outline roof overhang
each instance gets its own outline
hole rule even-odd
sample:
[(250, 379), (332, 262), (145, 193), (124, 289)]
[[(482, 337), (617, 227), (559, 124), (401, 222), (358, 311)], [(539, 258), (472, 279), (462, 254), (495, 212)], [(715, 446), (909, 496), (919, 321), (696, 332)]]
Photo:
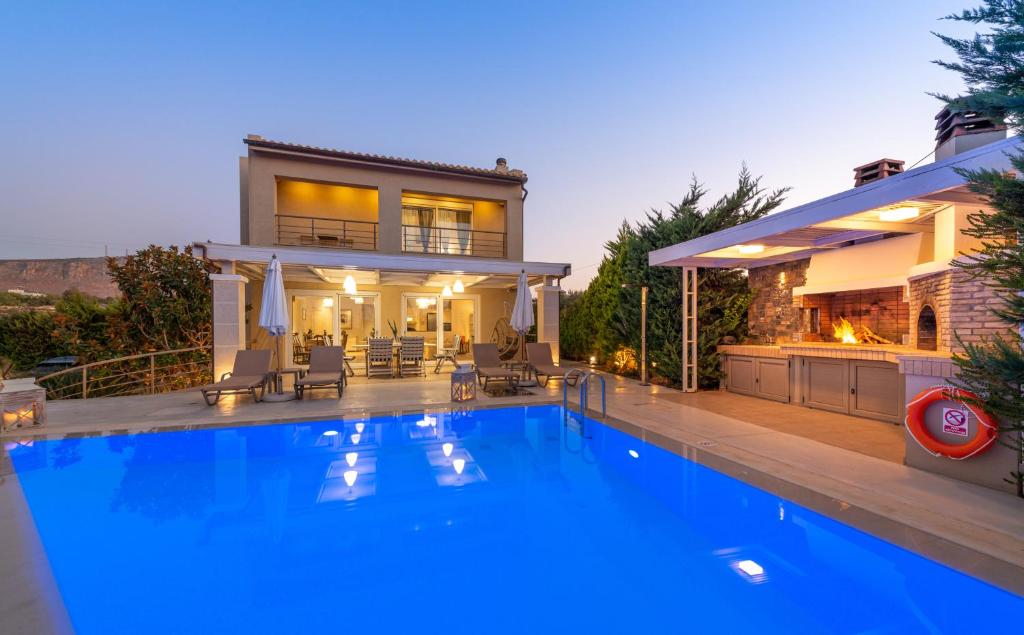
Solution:
[(277, 256), (283, 266), (298, 266), (311, 269), (352, 269), (382, 272), (398, 272), (419, 273), (435, 276), (449, 274), (462, 274), (484, 276), (515, 276), (524, 270), (530, 278), (553, 278), (560, 279), (571, 274), (571, 265), (566, 263), (531, 262), (467, 257), (377, 253), (301, 247), (236, 245), (208, 242), (197, 242), (192, 245), (203, 256), (210, 260), (252, 263), (268, 263), (273, 255)]
[[(654, 266), (752, 268), (809, 257), (813, 253), (851, 241), (881, 234), (931, 232), (931, 226), (908, 222), (881, 222), (856, 217), (865, 212), (906, 204), (922, 206), (979, 203), (978, 197), (966, 189), (965, 180), (957, 170), (1012, 170), (1010, 155), (1024, 146), (1017, 136), (968, 151), (909, 171), (689, 241), (649, 252), (649, 265)], [(735, 250), (740, 245), (764, 246), (763, 251), (744, 255)]]

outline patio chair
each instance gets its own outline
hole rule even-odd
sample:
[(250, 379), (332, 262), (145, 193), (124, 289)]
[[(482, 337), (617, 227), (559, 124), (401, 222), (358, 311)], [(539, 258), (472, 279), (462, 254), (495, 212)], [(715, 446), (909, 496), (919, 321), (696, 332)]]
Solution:
[(293, 362), (297, 364), (308, 364), (309, 358), (309, 352), (303, 344), (298, 333), (296, 332), (292, 334)]
[(366, 369), (367, 377), (382, 375), (385, 376), (393, 376), (392, 367), (394, 354), (392, 346), (393, 340), (385, 337), (383, 338), (369, 338), (366, 353)]
[(400, 338), (399, 361), (399, 374), (403, 377), (407, 375), (425, 375), (425, 371), (424, 356), (425, 342), (423, 337), (404, 337)]
[(456, 334), (453, 337), (452, 347), (442, 349), (436, 358), (436, 362), (434, 370), (435, 374), (439, 373), (445, 361), (450, 361), (457, 370), (458, 367), (457, 356), (461, 350), (461, 343), (462, 339), (461, 335)]
[[(355, 374), (350, 362), (355, 360), (355, 356), (349, 355), (346, 353), (343, 360), (349, 376), (354, 376)], [(343, 330), (341, 342), (341, 348), (347, 351), (347, 346), (349, 338), (349, 333)]]
[(326, 346), (314, 348), (310, 355), (309, 369), (305, 375), (295, 381), (295, 397), (301, 401), (305, 392), (311, 390), (319, 388), (336, 388), (339, 398), (342, 397), (346, 381), (345, 368), (345, 355), (343, 347)]
[(514, 386), (517, 376), (515, 372), (503, 366), (499, 356), (497, 345), (492, 343), (474, 343), (472, 346), (474, 359), (478, 380), (486, 391), (489, 381), (504, 381), (510, 386)]
[(236, 354), (232, 371), (223, 374), (220, 380), (201, 388), (204, 401), (210, 406), (215, 405), (223, 394), (250, 394), (256, 402), (261, 401), (266, 388), (271, 368), (272, 350), (238, 350)]
[[(565, 380), (566, 370), (555, 364), (553, 361), (551, 348), (549, 343), (526, 343), (527, 360), (541, 386), (546, 386), (550, 379), (556, 379)], [(544, 381), (540, 384), (542, 376)]]

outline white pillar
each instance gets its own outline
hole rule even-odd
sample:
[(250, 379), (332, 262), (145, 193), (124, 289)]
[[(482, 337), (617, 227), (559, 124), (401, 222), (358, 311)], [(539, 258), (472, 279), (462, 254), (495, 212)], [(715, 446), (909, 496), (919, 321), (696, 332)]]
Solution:
[(537, 342), (548, 342), (551, 346), (553, 360), (557, 363), (560, 357), (559, 350), (559, 319), (560, 289), (556, 278), (546, 277), (543, 285), (537, 289)]
[(213, 361), (214, 381), (219, 380), (223, 373), (231, 371), (236, 352), (245, 348), (245, 286), (248, 281), (244, 276), (233, 274), (210, 274), (213, 308), (212, 322), (213, 348)]

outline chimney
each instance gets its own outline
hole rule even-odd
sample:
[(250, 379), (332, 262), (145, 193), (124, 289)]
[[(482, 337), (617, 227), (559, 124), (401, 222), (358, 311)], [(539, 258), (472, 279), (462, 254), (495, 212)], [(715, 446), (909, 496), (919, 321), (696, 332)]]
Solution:
[(946, 106), (935, 117), (936, 141), (935, 160), (939, 161), (972, 149), (1004, 139), (1007, 135), (1005, 124), (973, 111), (958, 111)]
[(903, 172), (904, 161), (885, 158), (854, 168), (855, 176), (855, 187), (856, 187), (895, 175)]
[(508, 173), (507, 159), (500, 157), (496, 159), (496, 164), (495, 171), (502, 173)]

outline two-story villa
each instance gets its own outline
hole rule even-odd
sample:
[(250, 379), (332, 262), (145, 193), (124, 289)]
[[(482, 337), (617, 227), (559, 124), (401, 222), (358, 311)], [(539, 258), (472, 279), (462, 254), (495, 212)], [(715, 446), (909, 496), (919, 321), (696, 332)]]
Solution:
[(479, 168), (282, 143), (250, 134), (245, 140), (247, 155), (240, 158), (240, 244), (195, 243), (197, 253), (217, 263), (221, 273), (212, 275), (213, 295), (214, 365), (217, 375), (230, 368), (236, 349), (273, 347), (272, 341), (257, 326), (265, 267), (275, 253), (282, 264), (291, 313), (291, 336), (279, 352), (284, 366), (302, 365), (304, 350), (317, 343), (345, 341), (353, 352), (372, 335), (422, 335), (429, 351), (452, 346), (457, 335), (467, 353), (471, 343), (505, 336), (519, 272), (525, 271), (536, 292), (538, 341), (550, 342), (557, 353), (559, 281), (570, 273), (569, 263), (524, 262), (524, 209), (527, 175), (498, 158), (494, 168)]

